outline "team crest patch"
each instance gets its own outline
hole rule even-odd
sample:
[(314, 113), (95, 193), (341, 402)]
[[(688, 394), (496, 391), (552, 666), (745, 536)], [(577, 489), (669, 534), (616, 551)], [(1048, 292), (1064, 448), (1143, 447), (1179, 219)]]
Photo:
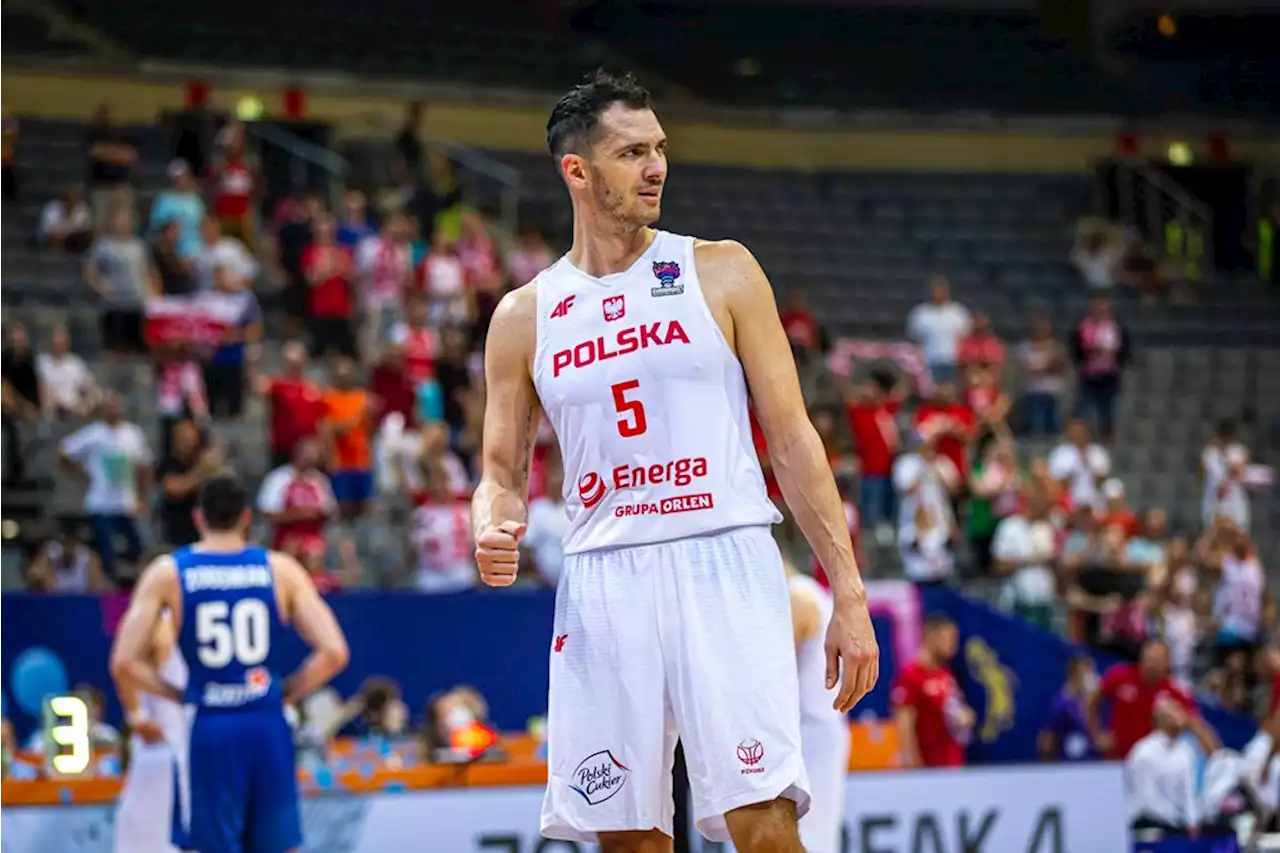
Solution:
[(604, 299), (602, 304), (604, 320), (608, 321), (615, 321), (625, 316), (625, 295), (620, 295)]
[(682, 294), (684, 289), (683, 285), (677, 282), (682, 273), (679, 264), (672, 261), (655, 261), (652, 265), (653, 274), (660, 281), (660, 287), (651, 288), (651, 296), (657, 297)]

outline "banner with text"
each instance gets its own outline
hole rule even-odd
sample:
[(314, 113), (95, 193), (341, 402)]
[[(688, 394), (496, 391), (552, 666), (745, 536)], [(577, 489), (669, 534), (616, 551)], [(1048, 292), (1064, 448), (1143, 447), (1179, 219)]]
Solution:
[[(856, 774), (849, 777), (845, 798), (846, 816), (842, 853), (1079, 853), (1121, 853), (1127, 849), (1126, 814), (1121, 767), (1113, 764)], [(304, 801), (304, 853), (372, 853), (416, 849), (456, 853), (594, 853), (596, 846), (540, 838), (541, 788), (478, 788), (368, 796), (326, 796)], [(112, 853), (114, 811), (107, 806), (6, 808), (0, 816), (1, 853)], [(730, 848), (697, 840), (693, 848), (701, 853), (719, 853)], [(430, 843), (423, 847), (424, 832), (429, 833)]]

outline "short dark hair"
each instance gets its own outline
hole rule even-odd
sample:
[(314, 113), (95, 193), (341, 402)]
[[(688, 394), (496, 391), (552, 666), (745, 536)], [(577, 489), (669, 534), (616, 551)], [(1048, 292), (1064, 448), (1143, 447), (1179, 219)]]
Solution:
[(230, 531), (237, 527), (249, 506), (248, 491), (238, 478), (230, 475), (217, 475), (204, 480), (200, 487), (197, 500), (197, 505), (206, 528), (213, 531)]
[(954, 622), (947, 614), (940, 612), (931, 612), (924, 617), (922, 625), (925, 633), (930, 633), (938, 629), (945, 628), (952, 628), (956, 627)]
[(630, 73), (619, 76), (599, 68), (586, 77), (584, 82), (572, 88), (557, 101), (547, 122), (547, 145), (552, 156), (558, 159), (568, 153), (578, 151), (592, 142), (599, 125), (600, 116), (613, 104), (619, 103), (631, 110), (654, 109), (651, 95)]

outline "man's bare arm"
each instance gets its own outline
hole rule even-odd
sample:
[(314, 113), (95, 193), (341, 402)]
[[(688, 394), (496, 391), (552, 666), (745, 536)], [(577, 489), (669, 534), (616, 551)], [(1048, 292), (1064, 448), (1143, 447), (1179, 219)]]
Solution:
[(288, 619), (311, 649), (311, 653), (297, 670), (284, 681), (284, 700), (286, 704), (294, 704), (320, 688), (346, 667), (349, 660), (349, 648), (344, 634), (331, 609), (319, 594), (305, 569), (292, 557), (276, 552), (270, 552), (269, 559), (273, 575), (281, 586), (281, 599)]
[(797, 648), (805, 641), (817, 636), (821, 630), (821, 614), (817, 602), (806, 592), (793, 588), (790, 592), (790, 600), (793, 623), (794, 642)]
[(728, 241), (700, 246), (698, 255), (699, 272), (705, 282), (712, 276), (726, 288), (737, 353), (743, 366), (759, 422), (767, 441), (774, 471), (786, 501), (811, 547), (824, 567), (837, 598), (865, 599), (865, 590), (856, 563), (847, 522), (825, 449), (807, 413), (789, 341), (779, 318), (772, 288), (755, 258), (740, 244)]
[(119, 628), (111, 656), (111, 674), (124, 695), (130, 690), (146, 692), (177, 702), (182, 702), (182, 691), (161, 679), (153, 653), (153, 645), (157, 627), (165, 608), (176, 614), (179, 610), (180, 596), (176, 566), (170, 556), (162, 556), (153, 561), (144, 571)]
[(473, 527), (477, 540), (485, 531), (507, 522), (526, 523), (530, 462), (538, 428), (540, 409), (530, 370), (536, 335), (536, 292), (534, 285), (526, 285), (504, 297), (495, 311), (487, 337), (485, 352), (485, 378), (487, 393), (482, 439), (482, 477), (471, 502)]

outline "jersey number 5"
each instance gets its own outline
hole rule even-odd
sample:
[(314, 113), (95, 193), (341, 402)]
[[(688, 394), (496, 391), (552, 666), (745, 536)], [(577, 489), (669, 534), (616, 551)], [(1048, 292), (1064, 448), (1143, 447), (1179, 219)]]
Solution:
[(195, 628), (199, 662), (212, 670), (226, 666), (234, 660), (243, 666), (254, 666), (262, 663), (268, 655), (270, 643), (270, 618), (267, 605), (259, 599), (243, 599), (232, 605), (225, 601), (211, 601), (198, 604), (195, 613)]
[(616, 410), (620, 416), (617, 425), (619, 433), (622, 437), (634, 437), (645, 433), (647, 429), (647, 423), (645, 411), (642, 403), (637, 400), (628, 400), (626, 396), (628, 392), (637, 390), (640, 385), (639, 380), (634, 379), (612, 385), (611, 388)]

